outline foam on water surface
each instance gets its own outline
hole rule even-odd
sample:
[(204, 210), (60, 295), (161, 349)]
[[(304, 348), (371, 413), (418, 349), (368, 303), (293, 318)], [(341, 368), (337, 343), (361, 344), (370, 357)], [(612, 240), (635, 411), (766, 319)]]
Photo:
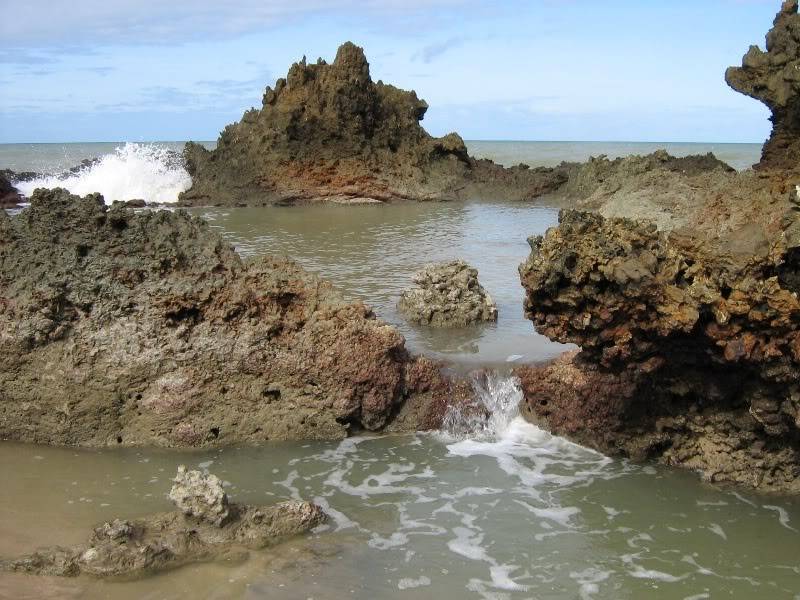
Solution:
[[(453, 417), (456, 431), (391, 437), (358, 437), (330, 443), (277, 444), (264, 448), (214, 450), (199, 453), (193, 461), (232, 482), (232, 498), (253, 504), (293, 498), (313, 499), (329, 516), (328, 522), (277, 555), (289, 557), (286, 569), (255, 563), (236, 576), (247, 583), (247, 598), (382, 598), (581, 599), (657, 597), (670, 599), (737, 594), (742, 597), (793, 598), (800, 578), (794, 530), (800, 508), (777, 500), (765, 505), (743, 494), (704, 487), (690, 475), (613, 460), (552, 435), (524, 421), (518, 415), (519, 383), (513, 378), (492, 375), (475, 381), (475, 400), (486, 412), (470, 421)], [(23, 449), (28, 458), (10, 457), (9, 464), (29, 470), (24, 489), (30, 494), (31, 478), (45, 468), (52, 469), (42, 483), (47, 498), (65, 488), (70, 509), (86, 511), (86, 525), (122, 514), (160, 510), (167, 479), (180, 456), (137, 451), (136, 459), (72, 471), (59, 469), (58, 449)], [(198, 597), (228, 597), (226, 583), (206, 582)], [(211, 572), (206, 565), (180, 580), (184, 592)], [(119, 590), (97, 586), (83, 597), (119, 597)], [(82, 453), (87, 462), (126, 454)], [(32, 520), (47, 519), (47, 511), (33, 504)], [(20, 516), (15, 512), (14, 523), (0, 521), (0, 526), (11, 532)], [(109, 498), (108, 489), (125, 490), (127, 495)], [(160, 579), (181, 578), (181, 570)]]

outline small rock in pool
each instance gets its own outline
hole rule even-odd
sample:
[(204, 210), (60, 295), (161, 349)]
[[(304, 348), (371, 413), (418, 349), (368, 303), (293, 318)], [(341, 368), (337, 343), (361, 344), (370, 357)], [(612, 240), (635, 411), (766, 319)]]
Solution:
[(409, 321), (439, 328), (451, 328), (462, 327), (481, 322), (493, 322), (497, 320), (498, 312), (496, 304), (478, 281), (478, 271), (460, 260), (428, 265), (413, 277), (417, 287), (404, 292), (398, 303), (398, 309)]

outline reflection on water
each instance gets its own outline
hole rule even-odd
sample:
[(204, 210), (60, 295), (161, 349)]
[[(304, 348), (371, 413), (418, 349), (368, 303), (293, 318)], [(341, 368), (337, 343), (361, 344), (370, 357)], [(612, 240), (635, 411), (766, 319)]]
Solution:
[[(531, 324), (523, 315), (523, 289), (516, 269), (529, 253), (528, 236), (542, 233), (557, 222), (557, 209), (521, 203), (481, 202), (415, 204), (217, 209), (195, 210), (232, 242), (242, 255), (285, 254), (334, 283), (348, 298), (363, 300), (373, 308), (379, 317), (397, 326), (405, 336), (411, 350), (468, 364), (499, 365), (511, 360), (529, 362), (551, 358), (565, 349), (535, 333)], [(480, 281), (498, 304), (499, 322), (457, 330), (433, 330), (408, 324), (397, 311), (396, 304), (402, 291), (412, 285), (411, 276), (426, 263), (461, 258), (478, 269)]]

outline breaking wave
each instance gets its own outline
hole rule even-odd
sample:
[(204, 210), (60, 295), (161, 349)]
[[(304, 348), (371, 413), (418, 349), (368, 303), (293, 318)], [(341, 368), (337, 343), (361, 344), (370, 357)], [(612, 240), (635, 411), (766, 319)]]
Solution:
[(184, 167), (180, 155), (166, 147), (155, 144), (127, 143), (116, 148), (114, 153), (105, 155), (98, 160), (74, 172), (57, 175), (48, 175), (14, 184), (25, 195), (30, 197), (35, 189), (41, 187), (49, 188), (62, 187), (77, 195), (84, 195), (97, 192), (101, 193), (109, 204), (115, 200), (143, 199), (149, 203), (175, 203), (180, 193), (190, 187), (191, 179)]

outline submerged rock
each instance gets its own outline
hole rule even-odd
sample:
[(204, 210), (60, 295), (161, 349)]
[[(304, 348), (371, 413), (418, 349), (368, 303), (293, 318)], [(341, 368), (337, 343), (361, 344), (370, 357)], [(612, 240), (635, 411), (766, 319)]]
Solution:
[(181, 211), (133, 211), (118, 204), (109, 208), (98, 194), (79, 199), (63, 190), (36, 190), (29, 207), (13, 218), (0, 211), (0, 438), (51, 444), (100, 446), (113, 445), (214, 446), (282, 439), (337, 439), (361, 429), (382, 430), (396, 414), (415, 415), (403, 421), (406, 429), (437, 426), (446, 399), (469, 392), (441, 375), (438, 363), (410, 356), (398, 331), (382, 322), (364, 304), (347, 302), (329, 285), (287, 259), (268, 257), (244, 261), (204, 222)]
[(477, 193), (527, 199), (559, 187), (565, 180), (559, 169), (532, 170), (522, 168), (506, 169), (489, 161), (470, 158), (462, 138), (454, 132), (438, 139), (431, 136), (419, 125), (429, 106), (414, 93), (371, 79), (369, 66), (363, 49), (347, 41), (339, 49), (331, 65), (321, 59), (310, 65), (305, 59), (291, 66), (287, 75), (265, 91), (261, 108), (247, 111), (239, 122), (226, 127), (220, 136), (215, 150), (209, 151), (198, 144), (188, 143), (185, 152), (186, 166), (192, 177), (192, 187), (181, 195), (180, 202), (186, 205), (291, 203), (321, 201), (344, 203), (379, 202), (398, 200), (448, 200)]
[[(20, 558), (0, 561), (0, 570), (52, 576), (75, 576), (83, 574), (99, 577), (129, 578), (162, 571), (198, 561), (206, 561), (228, 555), (237, 548), (256, 550), (275, 544), (289, 537), (304, 533), (324, 522), (326, 516), (318, 506), (305, 501), (289, 501), (266, 507), (256, 507), (230, 503), (215, 476), (185, 469), (182, 465), (169, 496), (180, 509), (175, 512), (158, 514), (131, 521), (116, 519), (96, 527), (87, 544), (72, 548), (52, 547)], [(225, 518), (221, 520), (219, 511), (224, 506)], [(191, 498), (187, 506), (187, 494)]]
[(415, 275), (413, 280), (417, 287), (403, 293), (398, 303), (398, 309), (410, 322), (441, 328), (455, 328), (486, 321), (493, 322), (497, 320), (498, 311), (495, 303), (478, 281), (478, 271), (459, 259), (447, 262), (429, 265)]
[(726, 73), (726, 81), (733, 89), (763, 102), (770, 109), (773, 126), (771, 134), (763, 149), (761, 162), (757, 166), (762, 169), (775, 168), (783, 170), (800, 171), (800, 18), (797, 0), (785, 0), (766, 38), (766, 53), (756, 46), (751, 46), (744, 58), (741, 67), (730, 67)]

